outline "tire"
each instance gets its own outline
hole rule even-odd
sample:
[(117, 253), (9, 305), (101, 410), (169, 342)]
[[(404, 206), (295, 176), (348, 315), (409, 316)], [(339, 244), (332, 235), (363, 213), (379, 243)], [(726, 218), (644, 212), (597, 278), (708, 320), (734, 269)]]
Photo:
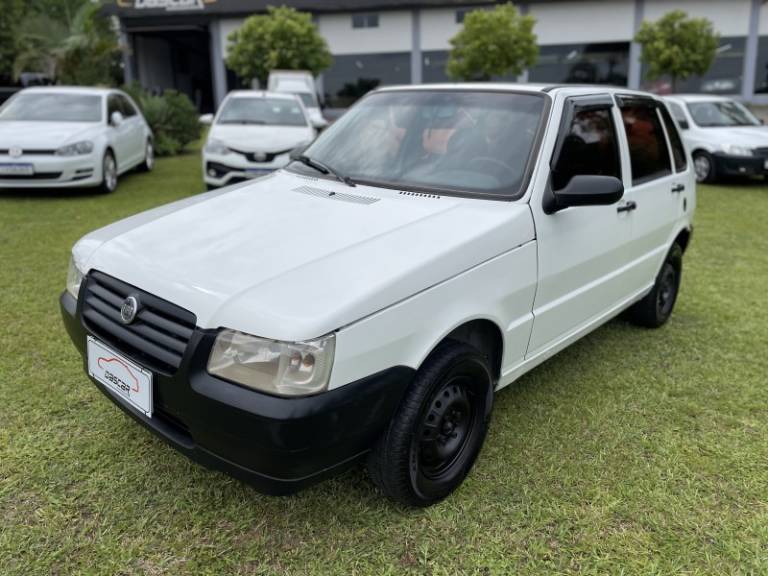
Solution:
[(148, 139), (146, 143), (145, 150), (145, 158), (143, 162), (137, 167), (140, 172), (150, 172), (153, 170), (155, 163), (155, 159), (154, 148), (152, 140)]
[(474, 348), (465, 344), (452, 342), (441, 346), (424, 362), (385, 432), (381, 436), (368, 458), (368, 472), (375, 485), (392, 501), (408, 506), (426, 507), (447, 497), (461, 484), (478, 456), (487, 433), (494, 393), (494, 381), (487, 357)]
[(696, 151), (693, 155), (694, 170), (697, 182), (702, 183), (711, 183), (717, 178), (715, 160), (707, 151)]
[(679, 244), (675, 243), (670, 250), (650, 292), (630, 309), (630, 318), (635, 324), (649, 328), (658, 328), (667, 322), (671, 315), (678, 295), (682, 272), (682, 259), (683, 251)]
[(118, 181), (117, 166), (114, 155), (110, 150), (107, 150), (104, 155), (102, 163), (102, 182), (99, 187), (99, 191), (104, 194), (108, 194), (113, 192), (117, 189)]

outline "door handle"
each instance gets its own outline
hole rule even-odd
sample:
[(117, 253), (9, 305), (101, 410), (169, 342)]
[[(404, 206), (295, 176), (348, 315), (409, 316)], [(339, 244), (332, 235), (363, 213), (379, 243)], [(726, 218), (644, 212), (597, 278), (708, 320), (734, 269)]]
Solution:
[(679, 193), (685, 190), (685, 185), (681, 184), (677, 184), (672, 186), (671, 191), (673, 193)]
[(624, 204), (617, 207), (617, 211), (618, 213), (625, 212), (629, 212), (634, 210), (638, 207), (637, 206), (636, 202), (632, 201), (629, 201)]

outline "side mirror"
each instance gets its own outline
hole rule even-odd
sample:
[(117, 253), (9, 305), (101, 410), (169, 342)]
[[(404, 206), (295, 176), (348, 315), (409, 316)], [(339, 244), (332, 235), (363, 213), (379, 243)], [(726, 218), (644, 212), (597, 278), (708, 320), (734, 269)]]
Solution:
[(118, 111), (114, 111), (110, 117), (110, 124), (114, 127), (119, 127), (124, 121), (124, 117), (122, 113)]
[(549, 190), (545, 195), (544, 206), (545, 213), (550, 214), (569, 207), (586, 206), (609, 205), (616, 203), (623, 197), (624, 190), (622, 181), (613, 176), (591, 175), (575, 175), (563, 189), (556, 191)]
[(208, 114), (204, 114), (199, 117), (199, 120), (200, 124), (206, 125), (210, 125), (213, 123), (214, 115), (209, 113)]
[(311, 123), (314, 128), (320, 130), (325, 129), (328, 125), (328, 121), (321, 117), (315, 117), (311, 119)]
[(303, 144), (298, 146), (291, 151), (289, 155), (290, 160), (293, 161), (297, 160), (301, 155), (303, 155), (306, 150), (309, 146), (309, 144)]

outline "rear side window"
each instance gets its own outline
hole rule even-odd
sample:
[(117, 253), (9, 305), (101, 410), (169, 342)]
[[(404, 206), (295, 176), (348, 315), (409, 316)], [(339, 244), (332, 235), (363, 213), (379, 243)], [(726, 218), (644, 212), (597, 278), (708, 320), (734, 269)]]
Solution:
[(553, 190), (559, 190), (565, 187), (574, 175), (599, 175), (614, 176), (621, 179), (620, 159), (615, 127), (610, 108), (581, 110), (575, 113), (563, 141), (562, 147), (552, 177)]
[(632, 180), (633, 186), (669, 175), (672, 173), (669, 152), (664, 133), (656, 107), (652, 102), (635, 104), (631, 102), (622, 106), (621, 113), (628, 141), (631, 160)]
[(665, 107), (660, 106), (659, 110), (662, 117), (672, 150), (675, 168), (676, 172), (685, 171), (687, 164), (686, 153), (676, 125), (668, 111)]

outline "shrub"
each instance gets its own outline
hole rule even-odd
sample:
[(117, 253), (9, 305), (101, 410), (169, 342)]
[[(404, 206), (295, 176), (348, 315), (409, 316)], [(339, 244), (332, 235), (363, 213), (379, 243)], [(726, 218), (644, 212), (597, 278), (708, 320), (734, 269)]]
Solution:
[(130, 94), (142, 111), (154, 134), (154, 143), (155, 151), (158, 156), (165, 156), (178, 154), (189, 144), (200, 138), (202, 128), (200, 123), (198, 110), (185, 94), (172, 90), (167, 90), (161, 95), (151, 95), (141, 88), (137, 83), (124, 87), (125, 91)]

